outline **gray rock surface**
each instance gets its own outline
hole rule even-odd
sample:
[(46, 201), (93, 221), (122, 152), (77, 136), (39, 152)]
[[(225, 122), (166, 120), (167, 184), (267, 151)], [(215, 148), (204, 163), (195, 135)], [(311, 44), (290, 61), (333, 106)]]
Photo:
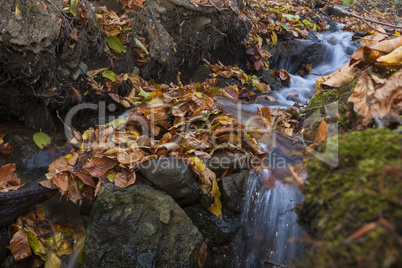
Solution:
[(210, 247), (220, 246), (225, 243), (230, 241), (234, 238), (238, 231), (240, 226), (240, 218), (233, 217), (233, 215), (228, 213), (227, 211), (223, 211), (223, 217), (222, 219), (212, 213), (203, 207), (199, 203), (191, 206), (184, 208), (185, 213), (187, 214), (194, 224), (200, 231), (203, 234), (207, 241), (207, 245)]
[(237, 157), (228, 155), (228, 154), (222, 151), (216, 151), (212, 156), (212, 157), (206, 160), (206, 167), (218, 174), (222, 174), (228, 169), (232, 170), (236, 172), (242, 170), (249, 169), (249, 160), (246, 156), (242, 155), (240, 155)]
[(220, 218), (211, 213), (208, 208), (213, 204), (213, 199), (212, 199), (206, 195), (201, 196), (199, 200), (200, 203), (184, 208), (184, 210), (206, 239), (209, 247), (220, 246), (234, 239), (240, 227), (241, 221), (241, 214), (247, 189), (248, 174), (249, 174), (248, 170), (244, 170), (239, 173), (224, 177), (219, 183), (222, 206), (222, 218)]
[(141, 165), (140, 173), (149, 181), (153, 184), (156, 189), (163, 191), (170, 195), (180, 206), (185, 206), (190, 205), (196, 202), (200, 194), (200, 190), (195, 178), (188, 165), (183, 160), (173, 157), (168, 157), (166, 158), (156, 159), (146, 162)]
[(248, 170), (244, 170), (239, 173), (224, 177), (220, 182), (219, 186), (221, 190), (220, 190), (222, 197), (222, 201), (223, 205), (227, 207), (230, 210), (236, 213), (241, 214), (242, 211), (247, 189), (247, 183), (249, 174)]
[(202, 236), (185, 213), (174, 201), (170, 196), (147, 185), (134, 185), (124, 189), (119, 188), (112, 184), (106, 184), (102, 188), (94, 204), (87, 229), (87, 236), (83, 251), (84, 267), (197, 267), (197, 260), (200, 247), (202, 243)]

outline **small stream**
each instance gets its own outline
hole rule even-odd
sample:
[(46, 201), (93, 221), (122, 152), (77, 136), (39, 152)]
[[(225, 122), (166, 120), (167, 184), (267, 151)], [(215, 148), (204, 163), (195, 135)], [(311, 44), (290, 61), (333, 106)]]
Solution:
[[(297, 215), (294, 211), (295, 206), (304, 199), (296, 184), (284, 181), (284, 177), (292, 175), (286, 173), (288, 164), (294, 165), (301, 161), (301, 157), (295, 157), (291, 159), (285, 155), (292, 155), (292, 151), (301, 151), (301, 147), (293, 146), (291, 141), (279, 136), (275, 138), (263, 136), (259, 141), (260, 145), (269, 155), (272, 168), (263, 170), (259, 175), (250, 173), (246, 201), (242, 217), (242, 229), (239, 234), (234, 249), (236, 255), (232, 262), (232, 267), (264, 267), (265, 260), (265, 267), (274, 267), (272, 263), (287, 265), (291, 259), (301, 257), (303, 252), (302, 230), (297, 221)], [(254, 116), (258, 107), (267, 106), (273, 109), (278, 107), (282, 109), (292, 105), (297, 101), (302, 105), (307, 104), (315, 91), (315, 82), (318, 77), (330, 74), (341, 67), (349, 61), (348, 55), (352, 54), (356, 48), (352, 41), (353, 33), (339, 31), (332, 33), (325, 33), (318, 36), (320, 46), (325, 48), (316, 52), (320, 62), (312, 65), (312, 73), (302, 77), (290, 73), (291, 79), (289, 86), (273, 94), (278, 101), (269, 105), (262, 103), (251, 104), (245, 103), (234, 103), (227, 99), (219, 99), (218, 102), (221, 108), (237, 117), (244, 124), (250, 116)], [(292, 70), (295, 63), (289, 57), (280, 59), (276, 62), (276, 67)], [(280, 160), (282, 157), (287, 166), (279, 168), (272, 164), (272, 160)], [(302, 40), (293, 45), (308, 46), (318, 42)], [(275, 179), (268, 188), (264, 185), (271, 176)]]

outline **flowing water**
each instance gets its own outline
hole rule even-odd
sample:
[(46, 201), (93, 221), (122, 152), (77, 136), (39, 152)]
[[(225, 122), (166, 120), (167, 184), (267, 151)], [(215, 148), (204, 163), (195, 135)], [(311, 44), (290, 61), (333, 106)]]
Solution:
[[(284, 182), (284, 177), (289, 176), (287, 164), (296, 164), (301, 161), (300, 157), (289, 157), (293, 151), (301, 151), (292, 142), (278, 136), (274, 138), (270, 136), (259, 140), (260, 145), (269, 155), (271, 167), (258, 174), (250, 174), (246, 200), (242, 217), (242, 229), (239, 234), (234, 250), (236, 255), (232, 264), (233, 267), (263, 267), (265, 261), (265, 267), (274, 267), (273, 263), (285, 265), (289, 263), (291, 259), (301, 257), (303, 248), (301, 227), (297, 223), (297, 216), (294, 210), (295, 206), (302, 201), (303, 196), (295, 183)], [(247, 123), (248, 119), (256, 113), (258, 107), (267, 106), (272, 108), (292, 106), (297, 101), (301, 104), (306, 104), (314, 93), (316, 79), (321, 76), (330, 74), (341, 67), (349, 61), (348, 55), (352, 54), (356, 48), (351, 40), (352, 33), (339, 31), (332, 33), (325, 33), (319, 36), (321, 45), (326, 48), (317, 57), (321, 58), (320, 63), (312, 65), (312, 73), (302, 77), (292, 74), (289, 86), (273, 94), (278, 101), (267, 104), (259, 103), (250, 104), (241, 102), (235, 103), (225, 99), (218, 99), (220, 107), (233, 114), (243, 123)], [(278, 68), (291, 69), (293, 63), (287, 58), (278, 63)], [(297, 41), (302, 45), (309, 45), (314, 41)], [(278, 167), (273, 161), (283, 160), (282, 167)], [(268, 183), (270, 177), (275, 178)]]

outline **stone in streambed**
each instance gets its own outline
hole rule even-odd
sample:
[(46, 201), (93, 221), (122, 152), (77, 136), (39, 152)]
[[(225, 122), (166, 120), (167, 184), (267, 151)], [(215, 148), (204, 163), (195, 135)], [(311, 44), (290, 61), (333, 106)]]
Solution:
[(174, 201), (170, 196), (147, 185), (134, 185), (124, 189), (119, 188), (112, 184), (106, 184), (102, 188), (94, 204), (87, 229), (87, 236), (83, 251), (84, 267), (197, 267), (197, 260), (200, 247), (202, 243), (202, 236), (185, 213)]
[(140, 168), (140, 174), (142, 174), (146, 180), (152, 183), (155, 188), (165, 192), (171, 196), (180, 206), (185, 206), (190, 205), (196, 202), (200, 194), (200, 190), (195, 178), (188, 165), (183, 160), (173, 157), (168, 157), (166, 158), (156, 159), (143, 163)]

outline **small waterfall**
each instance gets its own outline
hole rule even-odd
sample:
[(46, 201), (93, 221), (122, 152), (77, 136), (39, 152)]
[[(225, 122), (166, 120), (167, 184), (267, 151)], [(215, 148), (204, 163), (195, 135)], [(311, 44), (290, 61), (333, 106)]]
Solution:
[[(235, 254), (231, 267), (275, 267), (272, 263), (287, 265), (292, 258), (302, 257), (302, 231), (297, 222), (297, 216), (294, 210), (295, 206), (303, 200), (303, 196), (295, 183), (289, 183), (279, 179), (274, 179), (268, 186), (265, 184), (272, 173), (278, 173), (278, 169), (264, 169), (259, 175), (250, 173), (246, 201), (242, 217), (242, 229), (239, 233), (234, 250)], [(318, 36), (321, 54), (317, 57), (321, 60), (312, 65), (312, 73), (302, 77), (291, 73), (291, 81), (288, 87), (274, 93), (278, 103), (268, 106), (273, 109), (277, 107), (285, 108), (292, 105), (297, 101), (302, 105), (307, 104), (314, 93), (316, 79), (321, 76), (330, 74), (348, 62), (348, 55), (352, 54), (356, 48), (352, 41), (352, 33), (338, 31), (333, 33), (325, 33)], [(226, 100), (219, 99), (218, 103), (221, 107), (235, 115), (238, 120), (244, 121), (256, 111), (261, 104), (230, 103)], [(285, 67), (295, 70), (291, 67), (295, 64), (290, 57), (284, 57), (277, 65), (277, 69)], [(285, 149), (286, 143), (283, 139), (275, 148)], [(297, 41), (307, 45), (317, 44), (317, 41)], [(267, 153), (270, 146), (260, 141), (261, 148), (265, 149)], [(287, 168), (288, 160), (279, 172), (284, 172)], [(287, 141), (287, 148), (292, 147), (291, 143)]]
[[(303, 77), (290, 73), (291, 80), (288, 88), (284, 88), (279, 92), (275, 92), (274, 95), (278, 101), (279, 107), (284, 108), (292, 105), (297, 101), (302, 105), (307, 104), (315, 91), (315, 82), (318, 77), (331, 74), (349, 61), (348, 55), (352, 55), (357, 47), (352, 41), (353, 33), (338, 31), (333, 33), (325, 33), (318, 36), (321, 40), (319, 42), (320, 46), (313, 46), (318, 42), (305, 40), (299, 41), (294, 41), (296, 47), (297, 45), (307, 47), (302, 53), (320, 53), (316, 56), (321, 60), (312, 65), (312, 73), (309, 74)], [(295, 69), (291, 66), (302, 64), (298, 61), (300, 57), (296, 57), (292, 62), (288, 59), (280, 58), (278, 59), (275, 67), (278, 69), (283, 68)], [(316, 47), (317, 51), (310, 51)], [(297, 68), (296, 70), (292, 73), (297, 73)]]
[(266, 189), (262, 187), (260, 177), (264, 177), (269, 176), (270, 170), (264, 170), (261, 174), (257, 175), (250, 173), (250, 177), (248, 186), (247, 199), (242, 217), (243, 227), (238, 238), (242, 241), (237, 254), (236, 267), (262, 267), (263, 261), (268, 260), (274, 263), (286, 265), (291, 258), (301, 257), (302, 250), (301, 239), (302, 238), (301, 229), (297, 223), (297, 216), (293, 208), (302, 201), (303, 196), (295, 184), (289, 184), (276, 181), (273, 189)]

